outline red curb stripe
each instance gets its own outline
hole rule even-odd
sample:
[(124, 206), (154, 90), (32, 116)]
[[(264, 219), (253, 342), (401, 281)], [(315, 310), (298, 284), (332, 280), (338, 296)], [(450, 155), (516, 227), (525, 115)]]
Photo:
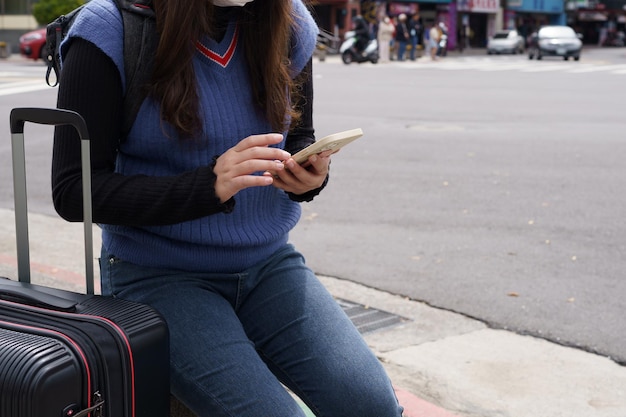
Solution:
[[(31, 261), (30, 265), (31, 269), (31, 272), (37, 272), (66, 283), (85, 286), (85, 276), (68, 270), (60, 269), (59, 268)], [(0, 264), (2, 264), (17, 268), (17, 257), (1, 254), (0, 255)]]
[(419, 398), (405, 390), (398, 388), (394, 388), (396, 395), (401, 406), (404, 407), (403, 417), (458, 417), (457, 415), (450, 413), (450, 412), (424, 400)]

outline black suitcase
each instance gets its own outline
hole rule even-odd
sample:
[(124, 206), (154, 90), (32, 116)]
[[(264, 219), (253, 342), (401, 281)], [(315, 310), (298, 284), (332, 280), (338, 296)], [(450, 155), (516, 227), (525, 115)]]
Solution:
[[(169, 413), (169, 338), (167, 326), (159, 314), (148, 306), (94, 294), (89, 143), (86, 125), (81, 116), (73, 112), (55, 109), (18, 108), (12, 110), (10, 118), (11, 129), (19, 282), (0, 278), (0, 417), (166, 417)], [(87, 293), (83, 294), (30, 284), (30, 271), (23, 128), (26, 122), (54, 125), (69, 124), (77, 129), (81, 138)]]

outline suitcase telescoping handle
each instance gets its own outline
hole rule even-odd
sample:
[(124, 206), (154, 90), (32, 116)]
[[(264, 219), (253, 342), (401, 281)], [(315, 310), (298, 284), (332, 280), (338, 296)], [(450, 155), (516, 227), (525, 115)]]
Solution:
[(71, 125), (76, 129), (81, 140), (81, 145), (83, 208), (83, 214), (85, 249), (86, 289), (88, 294), (94, 294), (93, 245), (90, 154), (90, 145), (87, 125), (83, 118), (77, 113), (69, 110), (46, 108), (13, 108), (10, 114), (10, 123), (12, 146), (12, 158), (15, 208), (17, 254), (18, 262), (18, 279), (22, 282), (30, 282), (30, 267), (27, 204), (24, 133), (25, 122), (50, 125)]

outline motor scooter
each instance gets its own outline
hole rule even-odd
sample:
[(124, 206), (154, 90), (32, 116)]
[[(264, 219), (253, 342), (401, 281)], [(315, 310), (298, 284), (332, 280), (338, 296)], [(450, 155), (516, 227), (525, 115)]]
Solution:
[(362, 52), (358, 52), (356, 48), (357, 39), (354, 31), (346, 31), (344, 38), (345, 39), (340, 48), (340, 52), (343, 63), (347, 65), (353, 62), (359, 63), (368, 62), (377, 63), (379, 59), (378, 49), (378, 45), (375, 39), (370, 40)]

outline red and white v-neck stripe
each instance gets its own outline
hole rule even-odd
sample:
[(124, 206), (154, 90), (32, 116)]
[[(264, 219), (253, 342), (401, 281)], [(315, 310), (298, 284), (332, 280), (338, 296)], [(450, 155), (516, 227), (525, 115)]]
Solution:
[(231, 41), (225, 53), (224, 54), (220, 54), (210, 49), (199, 41), (195, 42), (196, 49), (206, 57), (226, 69), (233, 56), (237, 46), (238, 41), (239, 29), (238, 24), (235, 28)]

